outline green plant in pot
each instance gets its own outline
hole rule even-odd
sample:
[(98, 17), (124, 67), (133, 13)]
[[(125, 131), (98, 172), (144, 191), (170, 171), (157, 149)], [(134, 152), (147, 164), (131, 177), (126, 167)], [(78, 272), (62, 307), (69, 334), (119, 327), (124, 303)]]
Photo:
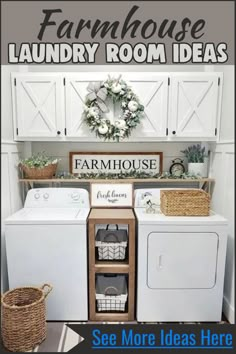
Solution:
[(185, 156), (187, 158), (188, 164), (188, 171), (189, 173), (194, 175), (198, 175), (202, 177), (207, 177), (207, 159), (208, 155), (206, 154), (205, 147), (202, 147), (199, 143), (195, 145), (190, 146), (186, 149), (181, 151)]
[(51, 157), (47, 156), (45, 152), (39, 152), (41, 153), (34, 154), (30, 157), (23, 159), (20, 160), (19, 165), (20, 168), (23, 173), (25, 178), (34, 179), (49, 179), (53, 177), (55, 175), (59, 160)]

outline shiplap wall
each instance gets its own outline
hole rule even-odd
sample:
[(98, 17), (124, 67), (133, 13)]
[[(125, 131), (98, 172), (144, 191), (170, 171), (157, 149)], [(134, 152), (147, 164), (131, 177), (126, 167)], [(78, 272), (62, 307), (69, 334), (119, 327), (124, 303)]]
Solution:
[[(86, 151), (91, 152), (131, 152), (163, 152), (163, 171), (168, 171), (173, 159), (177, 157), (183, 158), (183, 155), (180, 151), (186, 148), (190, 143), (180, 143), (182, 142), (174, 143), (149, 143), (145, 142), (135, 143), (74, 143), (61, 143), (49, 142), (43, 144), (39, 142), (34, 142), (32, 145), (32, 152), (35, 153), (45, 150), (49, 155), (62, 159), (59, 163), (58, 170), (59, 172), (64, 171), (69, 171), (69, 151), (82, 152)], [(186, 160), (184, 164), (187, 169)]]
[(23, 145), (22, 143), (16, 143), (7, 141), (9, 142), (2, 142), (1, 149), (1, 189), (2, 193), (1, 198), (1, 215), (2, 213), (1, 222), (1, 248), (2, 252), (1, 263), (1, 273), (2, 271), (1, 282), (2, 290), (4, 291), (8, 289), (7, 269), (6, 260), (5, 246), (4, 225), (4, 220), (10, 215), (22, 207), (22, 197), (21, 188), (18, 179), (18, 164), (20, 156), (22, 155)]
[(235, 240), (234, 229), (234, 184), (235, 180), (234, 169), (234, 145), (230, 143), (217, 144), (217, 145), (212, 155), (211, 174), (215, 178), (216, 182), (214, 188), (212, 199), (212, 208), (218, 213), (223, 215), (229, 221), (228, 232), (226, 265), (224, 295), (224, 312), (231, 323), (234, 323), (234, 257), (234, 244)]
[(217, 212), (223, 215), (229, 221), (228, 232), (227, 251), (225, 277), (224, 296), (223, 310), (230, 323), (235, 323), (235, 286), (234, 282), (235, 260), (234, 248), (235, 240), (235, 220), (234, 216), (235, 194), (235, 182), (234, 167), (235, 155), (234, 128), (235, 122), (234, 83), (234, 66), (230, 65), (224, 65), (215, 67), (215, 71), (223, 71), (224, 79), (222, 102), (221, 124), (220, 129), (220, 138), (218, 143), (211, 146), (212, 156), (210, 175), (216, 179), (212, 200), (212, 208)]
[(24, 143), (17, 143), (13, 141), (13, 127), (12, 112), (11, 91), (10, 72), (19, 72), (19, 67), (14, 65), (12, 66), (2, 66), (1, 69), (1, 104), (1, 138), (2, 136), (1, 145), (1, 247), (1, 280), (2, 292), (8, 289), (7, 271), (5, 247), (4, 224), (5, 217), (7, 217), (22, 207), (21, 189), (18, 180), (18, 164), (19, 158), (22, 154), (24, 149)]

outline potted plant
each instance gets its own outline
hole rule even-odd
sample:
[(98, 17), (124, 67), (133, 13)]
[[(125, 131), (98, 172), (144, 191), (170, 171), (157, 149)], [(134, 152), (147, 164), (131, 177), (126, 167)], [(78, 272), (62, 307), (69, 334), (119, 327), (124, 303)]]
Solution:
[(202, 177), (207, 177), (207, 156), (205, 151), (205, 147), (201, 147), (201, 146), (202, 145), (198, 144), (197, 145), (193, 145), (182, 151), (181, 151), (185, 156), (187, 158), (188, 164), (188, 173), (195, 175), (198, 175)]
[(30, 157), (23, 159), (20, 160), (19, 165), (20, 169), (23, 171), (24, 175), (25, 178), (34, 179), (49, 179), (53, 177), (55, 175), (59, 160), (60, 159), (55, 159), (46, 155), (45, 152), (39, 152), (41, 153), (34, 154)]

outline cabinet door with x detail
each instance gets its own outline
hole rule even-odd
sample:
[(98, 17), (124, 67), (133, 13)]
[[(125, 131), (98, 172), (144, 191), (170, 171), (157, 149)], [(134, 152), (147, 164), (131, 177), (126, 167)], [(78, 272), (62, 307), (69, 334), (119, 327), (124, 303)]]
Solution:
[(16, 76), (13, 80), (13, 99), (15, 99), (15, 105), (12, 106), (15, 108), (15, 126), (16, 140), (31, 138), (57, 138), (63, 136), (65, 125), (63, 121), (64, 119), (63, 104), (63, 84), (62, 79), (58, 74), (28, 75), (21, 75)]
[(169, 132), (170, 138), (216, 138), (217, 130), (217, 119), (220, 103), (219, 99), (220, 89), (220, 76), (216, 73), (196, 73), (192, 74), (188, 73), (183, 73), (179, 74), (172, 74), (171, 79), (170, 113)]

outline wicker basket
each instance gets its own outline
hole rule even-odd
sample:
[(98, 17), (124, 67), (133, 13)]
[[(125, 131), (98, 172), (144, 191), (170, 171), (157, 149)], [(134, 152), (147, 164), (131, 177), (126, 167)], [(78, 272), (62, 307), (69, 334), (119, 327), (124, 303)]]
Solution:
[[(45, 284), (40, 288), (32, 287), (23, 287), (14, 289), (7, 292), (1, 297), (2, 313), (2, 336), (3, 344), (8, 351), (19, 352), (24, 352), (32, 350), (36, 346), (40, 344), (46, 337), (46, 318), (45, 299), (52, 289), (51, 285)], [(44, 293), (44, 288), (48, 288)]]
[(183, 190), (162, 190), (160, 194), (161, 200), (160, 209), (163, 214), (169, 216), (209, 216), (210, 212), (210, 195), (202, 190), (196, 190), (187, 189)]
[(59, 164), (51, 164), (42, 168), (29, 168), (28, 166), (24, 165), (21, 164), (20, 167), (24, 174), (24, 177), (30, 179), (48, 179), (52, 178), (55, 174), (57, 169), (57, 165)]

